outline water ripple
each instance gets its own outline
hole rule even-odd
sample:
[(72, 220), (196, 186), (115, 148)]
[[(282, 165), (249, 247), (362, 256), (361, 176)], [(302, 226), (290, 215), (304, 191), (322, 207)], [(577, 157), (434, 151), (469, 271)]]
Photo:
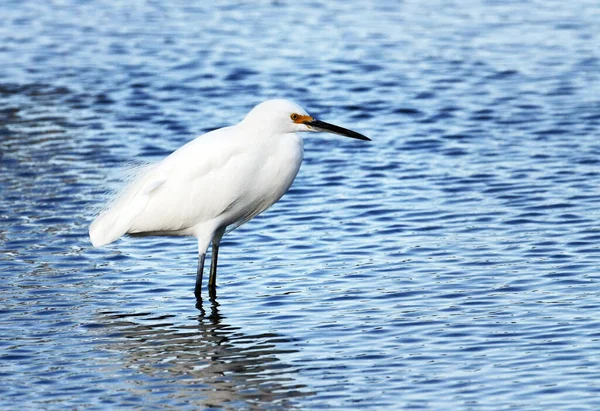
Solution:
[[(364, 4), (353, 2), (200, 5), (174, 1), (119, 4), (105, 1), (41, 3), (8, 0), (0, 33), (3, 69), (0, 73), (0, 315), (5, 329), (0, 341), (0, 407), (115, 409), (318, 409), (503, 409), (558, 410), (598, 409), (598, 327), (600, 246), (599, 208), (600, 102), (599, 8), (597, 2), (467, 2), (458, 7), (442, 0), (426, 7), (416, 2)], [(124, 173), (136, 164), (160, 159), (196, 135), (238, 121), (255, 103), (274, 96), (295, 99), (313, 114), (369, 135), (374, 141), (366, 146), (332, 136), (308, 135), (304, 163), (293, 188), (274, 208), (223, 239), (218, 298), (198, 306), (192, 294), (197, 247), (192, 239), (123, 239), (112, 247), (94, 250), (87, 239), (87, 226), (108, 192), (118, 188)]]

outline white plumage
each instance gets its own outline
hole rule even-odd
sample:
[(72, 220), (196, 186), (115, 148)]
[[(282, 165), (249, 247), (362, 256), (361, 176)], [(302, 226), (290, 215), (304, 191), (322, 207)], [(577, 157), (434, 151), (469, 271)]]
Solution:
[[(297, 104), (284, 100), (269, 100), (255, 107), (239, 124), (215, 130), (200, 136), (186, 144), (157, 164), (144, 169), (121, 193), (110, 207), (101, 213), (90, 226), (89, 234), (93, 245), (97, 247), (111, 243), (126, 234), (147, 235), (193, 236), (198, 239), (199, 260), (197, 281), (201, 283), (204, 256), (209, 245), (213, 241), (213, 259), (209, 284), (214, 292), (218, 247), (223, 234), (250, 220), (279, 200), (291, 185), (299, 169), (303, 158), (303, 142), (297, 131), (326, 131), (364, 140), (368, 138), (352, 131), (313, 119)], [(199, 297), (199, 283), (195, 290)]]

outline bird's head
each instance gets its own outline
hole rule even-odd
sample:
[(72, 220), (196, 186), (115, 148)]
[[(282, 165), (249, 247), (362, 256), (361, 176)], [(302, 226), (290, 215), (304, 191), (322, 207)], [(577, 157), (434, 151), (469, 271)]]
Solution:
[(328, 123), (318, 120), (309, 115), (302, 107), (288, 100), (282, 99), (268, 100), (258, 105), (251, 110), (244, 119), (241, 124), (258, 131), (262, 133), (279, 134), (299, 132), (327, 132), (357, 139), (370, 141), (369, 138), (359, 133)]

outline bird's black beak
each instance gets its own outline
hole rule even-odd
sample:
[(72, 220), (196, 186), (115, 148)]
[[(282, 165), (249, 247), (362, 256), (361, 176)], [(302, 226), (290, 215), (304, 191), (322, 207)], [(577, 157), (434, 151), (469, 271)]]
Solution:
[(321, 132), (326, 132), (340, 135), (360, 140), (371, 141), (371, 139), (361, 134), (351, 130), (315, 119), (312, 119), (304, 122), (311, 130)]

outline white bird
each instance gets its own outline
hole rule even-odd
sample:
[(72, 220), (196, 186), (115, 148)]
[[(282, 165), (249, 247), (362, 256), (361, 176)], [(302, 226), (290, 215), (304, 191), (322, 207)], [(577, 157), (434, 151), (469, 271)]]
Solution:
[(137, 236), (192, 236), (197, 238), (199, 255), (195, 291), (196, 298), (200, 299), (204, 261), (208, 246), (212, 243), (211, 267), (208, 287), (212, 297), (216, 295), (216, 274), (219, 245), (224, 234), (240, 226), (268, 208), (281, 198), (291, 185), (297, 174), (303, 158), (303, 140), (296, 132), (328, 132), (362, 140), (371, 140), (366, 136), (350, 130), (314, 119), (299, 105), (283, 99), (267, 100), (253, 108), (239, 124), (211, 131), (187, 143), (160, 162), (145, 169), (125, 188), (109, 208), (99, 214), (90, 226), (89, 233), (92, 244), (97, 247), (111, 243), (126, 234)]

